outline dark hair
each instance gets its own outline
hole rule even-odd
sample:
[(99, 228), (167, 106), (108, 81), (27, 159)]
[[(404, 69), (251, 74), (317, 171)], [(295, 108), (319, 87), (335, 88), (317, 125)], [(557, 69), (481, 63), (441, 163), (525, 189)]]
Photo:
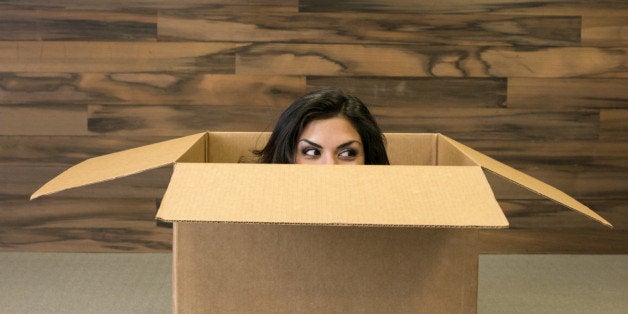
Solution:
[(389, 162), (385, 147), (385, 139), (379, 127), (366, 106), (356, 97), (334, 90), (318, 90), (309, 93), (296, 100), (282, 113), (264, 149), (253, 151), (259, 158), (259, 163), (293, 163), (298, 139), (306, 125), (311, 121), (332, 118), (340, 115), (347, 118), (360, 135), (365, 155), (365, 164), (379, 164), (388, 165)]

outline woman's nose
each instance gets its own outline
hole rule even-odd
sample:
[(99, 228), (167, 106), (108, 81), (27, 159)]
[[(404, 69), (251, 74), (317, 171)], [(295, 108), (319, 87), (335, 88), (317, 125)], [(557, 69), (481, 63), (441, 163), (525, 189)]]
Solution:
[(334, 165), (340, 163), (334, 154), (324, 154), (323, 153), (322, 158), (318, 159), (321, 161), (320, 164), (330, 165)]

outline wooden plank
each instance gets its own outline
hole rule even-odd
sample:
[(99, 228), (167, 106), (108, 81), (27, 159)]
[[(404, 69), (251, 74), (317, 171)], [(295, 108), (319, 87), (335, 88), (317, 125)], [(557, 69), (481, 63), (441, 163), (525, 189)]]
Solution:
[(236, 74), (310, 75), (327, 76), (377, 76), (398, 77), (402, 76), (433, 77), (546, 77), (553, 78), (576, 77), (626, 77), (628, 66), (627, 50), (622, 48), (559, 47), (549, 48), (518, 48), (498, 47), (394, 45), (279, 44), (270, 43), (266, 44), (253, 44), (240, 47), (236, 55)]
[(617, 140), (624, 140), (628, 139), (628, 109), (609, 109), (605, 110), (600, 110), (600, 139)]
[(175, 72), (171, 73), (0, 73), (0, 104), (46, 103), (51, 102), (64, 103), (131, 104), (154, 105), (174, 104), (179, 105), (246, 105), (287, 107), (291, 102), (305, 92), (305, 77), (294, 76), (238, 75)]
[(58, 0), (53, 3), (43, 0), (3, 0), (0, 4), (0, 9), (60, 9), (83, 10), (141, 11), (146, 10), (180, 8), (186, 8), (190, 9), (207, 7), (216, 10), (222, 10), (227, 9), (232, 11), (240, 9), (263, 11), (272, 9), (277, 10), (289, 10), (296, 11), (298, 8), (298, 0), (186, 0), (182, 1), (162, 0), (149, 1), (141, 0), (119, 1), (114, 1), (84, 0), (80, 1), (70, 0)]
[(157, 227), (154, 218), (155, 210), (155, 199), (123, 199), (109, 198), (105, 200), (100, 198), (60, 198), (30, 201), (24, 199), (0, 197), (0, 251), (40, 251), (63, 252), (170, 252), (172, 245), (172, 229)]
[(200, 72), (219, 74), (226, 74), (234, 72), (235, 43), (168, 43), (146, 42), (92, 42), (76, 41), (56, 42), (46, 41), (42, 42), (28, 41), (2, 41), (0, 45), (0, 67), (3, 72), (122, 72), (130, 73), (135, 72), (162, 72), (167, 71)]
[(475, 55), (474, 48), (468, 47), (463, 48), (404, 45), (346, 45), (324, 44), (319, 45), (303, 44), (253, 44), (239, 49), (236, 55), (236, 74), (255, 74), (270, 73), (275, 74), (290, 73), (299, 75), (340, 76), (387, 76), (391, 77), (410, 76), (424, 77), (435, 76), (468, 77), (466, 76), (487, 77), (486, 67), (474, 58), (464, 60), (469, 56)]
[(546, 229), (518, 229), (484, 230), (479, 231), (479, 249), (481, 253), (490, 254), (546, 254), (550, 253), (557, 254), (628, 254), (628, 230), (598, 229), (565, 228), (565, 229), (548, 228)]
[(170, 10), (160, 11), (158, 26), (160, 40), (189, 41), (280, 42), (311, 43), (338, 43), (353, 44), (376, 43), (414, 43), (426, 45), (480, 45), (500, 46), (527, 45), (550, 46), (577, 46), (580, 42), (580, 17), (524, 16), (476, 14), (451, 14), (443, 15), (409, 14), (321, 13), (299, 13), (263, 14), (238, 12), (230, 15), (208, 12), (202, 15), (196, 10)]
[(486, 12), (549, 15), (580, 15), (585, 13), (598, 12), (597, 14), (611, 14), (624, 10), (628, 10), (628, 5), (622, 1), (607, 0), (597, 1), (579, 1), (563, 0), (537, 1), (533, 2), (513, 0), (509, 1), (493, 0), (475, 0), (471, 1), (459, 0), (443, 0), (436, 2), (423, 2), (408, 0), (395, 0), (391, 1), (383, 0), (367, 1), (351, 0), (338, 2), (333, 0), (300, 0), (299, 5), (300, 11), (305, 12), (385, 12), (406, 13), (410, 12), (417, 13), (451, 13)]
[(88, 130), (93, 134), (170, 136), (182, 136), (204, 131), (271, 131), (284, 108), (265, 106), (189, 106), (185, 105), (171, 106), (141, 106), (95, 105), (89, 107)]
[(625, 30), (628, 25), (628, 10), (626, 10), (625, 15), (617, 17), (601, 16), (583, 16), (582, 25), (582, 44), (587, 46), (608, 47), (620, 47), (628, 45), (628, 31)]
[(460, 108), (435, 108), (428, 110), (418, 107), (405, 106), (385, 107), (376, 105), (371, 107), (371, 111), (376, 117), (382, 129), (386, 132), (415, 132), (442, 133), (462, 141), (469, 140), (508, 140), (512, 141), (527, 140), (549, 140), (598, 139), (598, 114), (594, 111), (557, 111), (479, 108), (472, 109)]
[(82, 79), (80, 74), (72, 73), (14, 73), (0, 72), (0, 104), (5, 105), (9, 104), (14, 105), (51, 103), (83, 105), (91, 101), (102, 101), (108, 99), (105, 97), (100, 97), (99, 91), (82, 91), (80, 84)]
[(489, 49), (482, 52), (480, 58), (490, 66), (488, 73), (494, 76), (521, 77), (547, 77), (552, 78), (575, 77), (626, 77), (628, 65), (627, 48), (600, 48), (584, 47), (578, 48), (567, 47), (565, 48), (549, 48), (511, 49), (501, 48)]
[(80, 40), (93, 41), (104, 40), (127, 41), (157, 41), (157, 11), (147, 12), (122, 12), (63, 10), (0, 10), (0, 40)]
[(498, 78), (426, 78), (404, 77), (338, 77), (312, 76), (307, 78), (307, 90), (334, 88), (341, 89), (350, 94), (358, 96), (361, 100), (368, 104), (376, 104), (383, 107), (390, 106), (406, 106), (430, 108), (497, 108), (504, 107), (506, 90), (506, 79)]
[(0, 136), (0, 166), (53, 167), (68, 167), (90, 158), (171, 139), (174, 137), (162, 137), (148, 136), (144, 137), (114, 136)]
[(70, 105), (50, 104), (42, 105), (0, 105), (0, 135), (87, 135), (87, 106), (83, 105)]
[(513, 77), (508, 79), (507, 98), (506, 106), (510, 108), (553, 108), (557, 109), (578, 108), (628, 108), (628, 80), (623, 78), (582, 78), (529, 78)]
[[(593, 111), (533, 111), (509, 109), (441, 109), (425, 110), (421, 107), (405, 106), (390, 107), (374, 105), (370, 108), (385, 132), (441, 132), (460, 139), (477, 139), (516, 140), (527, 139), (544, 140), (595, 139), (598, 135), (598, 113)], [(88, 130), (95, 134), (181, 136), (205, 130), (226, 131), (270, 131), (284, 108), (251, 106), (129, 106), (95, 105), (89, 107)]]

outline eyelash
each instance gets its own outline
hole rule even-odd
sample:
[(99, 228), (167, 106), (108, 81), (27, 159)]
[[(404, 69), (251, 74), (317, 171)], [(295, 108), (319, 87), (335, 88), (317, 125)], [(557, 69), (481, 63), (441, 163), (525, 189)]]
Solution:
[[(339, 154), (340, 157), (346, 159), (351, 159), (356, 157), (357, 155), (357, 151), (353, 149), (348, 149), (341, 151)], [(342, 155), (346, 153), (348, 153), (347, 157)]]
[[(311, 147), (307, 147), (301, 150), (302, 155), (306, 156), (308, 158), (315, 158), (319, 156), (320, 156), (320, 150), (316, 148)], [(356, 157), (358, 152), (354, 149), (346, 149), (340, 152), (339, 152), (338, 156), (342, 159), (352, 159)], [(308, 152), (314, 152), (314, 154), (308, 154)], [(342, 155), (347, 154), (347, 157)]]
[[(320, 151), (318, 149), (310, 147), (305, 147), (307, 148), (302, 149), (301, 154), (309, 158), (314, 158), (312, 157), (318, 156), (320, 155)], [(315, 153), (314, 155), (310, 154), (307, 153), (310, 151), (314, 151)]]

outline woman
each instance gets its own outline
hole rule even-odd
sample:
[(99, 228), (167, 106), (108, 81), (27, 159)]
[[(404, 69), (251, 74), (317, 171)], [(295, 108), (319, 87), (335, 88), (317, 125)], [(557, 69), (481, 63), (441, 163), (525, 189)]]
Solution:
[(309, 93), (298, 99), (285, 110), (280, 117), (265, 147), (255, 152), (259, 157), (259, 162), (266, 163), (330, 164), (389, 164), (385, 146), (385, 139), (379, 127), (367, 108), (358, 98), (335, 90), (318, 90)]

